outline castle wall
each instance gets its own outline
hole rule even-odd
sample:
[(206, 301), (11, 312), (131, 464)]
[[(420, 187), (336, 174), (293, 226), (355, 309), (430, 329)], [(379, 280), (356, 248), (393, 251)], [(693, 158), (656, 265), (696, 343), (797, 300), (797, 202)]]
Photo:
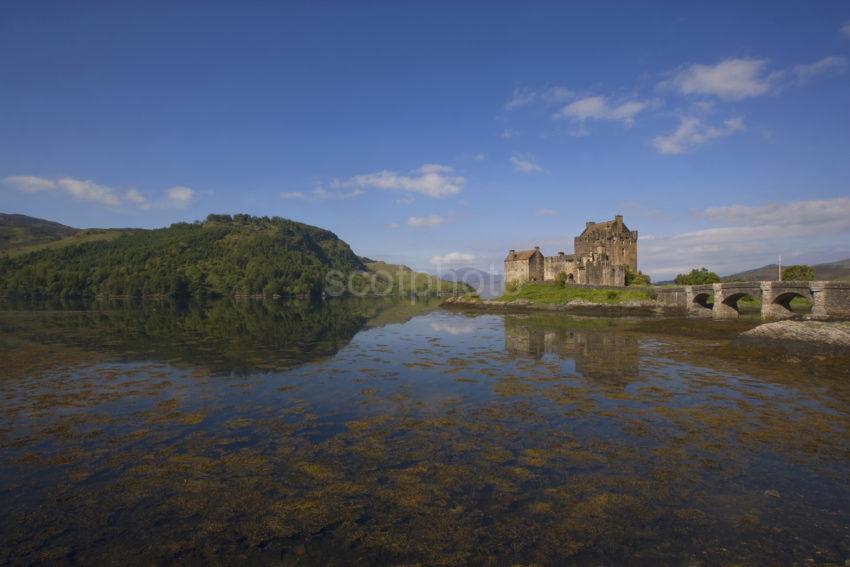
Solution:
[(572, 256), (560, 255), (556, 256), (550, 256), (544, 257), (544, 266), (543, 281), (553, 281), (557, 278), (557, 274), (561, 272), (567, 273), (567, 282), (577, 283), (578, 269), (577, 265)]
[(524, 282), (529, 281), (529, 260), (516, 260), (514, 261), (505, 261), (504, 276), (505, 283), (518, 282)]
[(545, 277), (544, 270), (544, 266), (545, 262), (542, 254), (538, 252), (529, 259), (529, 281), (538, 282), (544, 281)]

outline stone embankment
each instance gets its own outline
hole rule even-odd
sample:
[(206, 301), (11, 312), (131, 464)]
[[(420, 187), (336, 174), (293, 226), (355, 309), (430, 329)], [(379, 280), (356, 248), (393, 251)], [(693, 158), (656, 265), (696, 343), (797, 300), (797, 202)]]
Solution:
[(850, 322), (785, 321), (766, 323), (740, 334), (735, 341), (736, 345), (777, 348), (798, 354), (818, 353), (844, 355), (850, 355)]
[(655, 301), (650, 300), (640, 301), (627, 301), (619, 303), (596, 303), (581, 299), (575, 299), (566, 303), (554, 304), (535, 303), (526, 299), (519, 299), (510, 301), (467, 299), (461, 297), (452, 297), (443, 302), (443, 307), (490, 312), (563, 312), (577, 315), (600, 316), (655, 316), (668, 314), (668, 310), (662, 305)]

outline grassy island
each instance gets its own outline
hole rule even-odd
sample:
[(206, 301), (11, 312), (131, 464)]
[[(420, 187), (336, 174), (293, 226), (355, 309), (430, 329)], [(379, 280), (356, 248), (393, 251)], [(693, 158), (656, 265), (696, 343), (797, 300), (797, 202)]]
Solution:
[(547, 283), (528, 283), (513, 291), (507, 291), (497, 300), (506, 301), (527, 300), (535, 304), (563, 304), (576, 300), (582, 300), (593, 303), (612, 304), (618, 304), (630, 301), (644, 301), (653, 299), (652, 287), (629, 287), (618, 289), (599, 289), (576, 286), (564, 286)]

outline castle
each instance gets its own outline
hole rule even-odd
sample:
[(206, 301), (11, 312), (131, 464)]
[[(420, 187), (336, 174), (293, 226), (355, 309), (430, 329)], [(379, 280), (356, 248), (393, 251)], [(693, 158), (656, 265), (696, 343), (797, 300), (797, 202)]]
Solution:
[(510, 250), (504, 261), (504, 280), (506, 284), (557, 280), (558, 273), (564, 273), (567, 283), (607, 286), (625, 286), (626, 270), (637, 274), (637, 231), (631, 231), (624, 225), (622, 215), (616, 215), (614, 220), (597, 223), (588, 221), (583, 232), (574, 239), (574, 255), (565, 255), (563, 251), (554, 256), (543, 256), (538, 247), (525, 251)]

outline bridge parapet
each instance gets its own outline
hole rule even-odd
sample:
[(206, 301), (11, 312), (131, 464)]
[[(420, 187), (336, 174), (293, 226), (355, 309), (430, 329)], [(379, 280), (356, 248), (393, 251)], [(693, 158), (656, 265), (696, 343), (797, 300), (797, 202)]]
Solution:
[(710, 284), (659, 288), (656, 293), (659, 302), (671, 311), (696, 317), (735, 318), (739, 316), (738, 301), (748, 295), (762, 301), (761, 316), (766, 319), (781, 319), (795, 316), (789, 304), (796, 297), (803, 297), (813, 303), (811, 317), (823, 319), (850, 319), (850, 282), (820, 281), (811, 282), (799, 281), (766, 281), (764, 282), (729, 282)]

